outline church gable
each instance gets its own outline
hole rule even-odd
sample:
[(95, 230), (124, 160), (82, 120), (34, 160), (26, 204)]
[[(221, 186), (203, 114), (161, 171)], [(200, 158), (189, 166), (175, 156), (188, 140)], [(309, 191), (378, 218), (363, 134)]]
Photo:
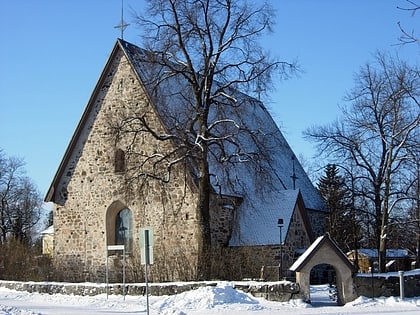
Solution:
[(290, 217), (288, 220), (288, 224), (285, 224), (285, 233), (283, 241), (282, 239), (283, 246), (282, 250), (283, 254), (282, 261), (283, 270), (282, 273), (283, 275), (287, 274), (287, 267), (291, 265), (302, 253), (307, 248), (308, 248), (314, 239), (312, 228), (310, 224), (308, 215), (300, 193), (298, 193), (294, 207)]
[(301, 251), (299, 250), (305, 249), (312, 243), (314, 239), (314, 235), (304, 203), (300, 194), (297, 197), (295, 206), (288, 225), (286, 225), (287, 229), (286, 237), (285, 242), (294, 252), (295, 257), (297, 253), (296, 250)]
[[(163, 184), (158, 181), (145, 181), (140, 175), (137, 181), (126, 182), (135, 161), (129, 159), (126, 154), (134, 145), (140, 147), (146, 156), (158, 150), (166, 150), (160, 143), (148, 135), (117, 138), (113, 132), (113, 124), (117, 123), (121, 113), (131, 107), (135, 107), (139, 113), (147, 114), (149, 124), (153, 124), (154, 128), (164, 130), (160, 120), (157, 116), (142, 85), (123, 51), (116, 45), (96, 87), (57, 172), (46, 200), (56, 203), (54, 215), (55, 240), (54, 257), (57, 266), (68, 270), (67, 274), (84, 276), (80, 266), (84, 266), (87, 273), (98, 277), (104, 269), (106, 246), (127, 242), (127, 252), (138, 258), (138, 249), (137, 232), (140, 227), (151, 226), (155, 228), (156, 253), (155, 258), (161, 265), (159, 269), (159, 280), (163, 281), (175, 278), (192, 278), (194, 273), (194, 255), (195, 245), (193, 241), (197, 232), (194, 194), (185, 178), (184, 170), (174, 169), (170, 183)], [(174, 261), (182, 262), (191, 268), (183, 270), (172, 270)], [(94, 280), (77, 278), (72, 280)]]

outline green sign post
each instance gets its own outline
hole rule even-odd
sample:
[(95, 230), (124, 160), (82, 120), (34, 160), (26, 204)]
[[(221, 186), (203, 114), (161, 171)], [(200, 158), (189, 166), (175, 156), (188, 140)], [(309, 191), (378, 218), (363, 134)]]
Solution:
[(147, 315), (149, 315), (149, 299), (148, 276), (148, 265), (153, 264), (153, 246), (154, 242), (153, 233), (153, 228), (149, 227), (141, 228), (140, 227), (139, 234), (140, 252), (141, 264), (145, 266), (145, 275), (146, 295), (146, 299)]

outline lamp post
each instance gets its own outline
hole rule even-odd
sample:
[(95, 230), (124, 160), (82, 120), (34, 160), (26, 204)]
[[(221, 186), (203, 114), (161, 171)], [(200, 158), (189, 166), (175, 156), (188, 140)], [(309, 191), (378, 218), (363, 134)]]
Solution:
[(282, 239), (282, 235), (283, 219), (281, 218), (279, 218), (277, 223), (279, 228), (280, 234), (280, 258), (279, 275), (279, 281), (282, 280), (283, 274), (282, 276), (283, 270), (283, 252)]

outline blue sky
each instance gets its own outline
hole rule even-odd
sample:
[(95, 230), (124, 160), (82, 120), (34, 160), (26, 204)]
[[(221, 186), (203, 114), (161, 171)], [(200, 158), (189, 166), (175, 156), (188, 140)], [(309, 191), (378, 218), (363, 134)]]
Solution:
[[(33, 179), (42, 194), (46, 193), (63, 156), (67, 146), (119, 33), (114, 27), (120, 20), (121, 0), (0, 0), (0, 35), (1, 39), (0, 60), (0, 146), (8, 156), (17, 156), (25, 159), (28, 176)], [(396, 46), (400, 33), (396, 22), (400, 21), (409, 29), (420, 29), (419, 17), (411, 17), (409, 13), (396, 9), (409, 4), (403, 0), (270, 0), (276, 9), (277, 21), (273, 32), (262, 44), (273, 54), (289, 61), (298, 59), (304, 71), (300, 77), (276, 84), (268, 106), (275, 120), (297, 155), (302, 154), (309, 160), (314, 154), (313, 146), (302, 138), (302, 131), (313, 124), (325, 124), (335, 119), (339, 114), (338, 106), (343, 104), (343, 95), (353, 87), (353, 75), (360, 67), (372, 59), (372, 54), (377, 50), (397, 52), (401, 58), (418, 64), (419, 46)], [(124, 39), (141, 46), (139, 31), (133, 23), (124, 34)], [(141, 9), (143, 1), (125, 0), (125, 21), (132, 22), (131, 9)]]

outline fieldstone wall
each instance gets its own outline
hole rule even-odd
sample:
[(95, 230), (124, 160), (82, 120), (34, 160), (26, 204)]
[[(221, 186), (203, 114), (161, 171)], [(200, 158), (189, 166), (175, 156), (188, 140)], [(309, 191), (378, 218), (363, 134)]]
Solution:
[(241, 200), (239, 197), (224, 195), (212, 195), (210, 206), (210, 222), (212, 241), (212, 247), (224, 247), (228, 246), (229, 241), (231, 237), (234, 222), (234, 218), (236, 214), (237, 209), (240, 204)]
[(326, 221), (328, 213), (326, 212), (320, 211), (308, 210), (308, 214), (311, 226), (312, 226), (313, 231), (315, 238), (324, 235), (326, 232), (326, 225), (327, 227)]
[[(375, 275), (374, 273), (373, 277), (364, 275), (358, 275), (354, 278), (354, 282), (356, 290), (358, 296), (375, 297), (379, 297), (400, 296), (400, 281), (399, 277), (396, 273), (392, 273), (392, 275), (381, 274)], [(411, 274), (408, 272), (404, 277), (404, 292), (405, 297), (413, 297), (420, 296), (420, 274)]]
[[(106, 284), (85, 283), (81, 284), (73, 283), (45, 282), (28, 282), (6, 281), (0, 281), (0, 286), (12, 290), (52, 294), (61, 294), (85, 296), (92, 296), (100, 294), (112, 294), (121, 295), (125, 293), (127, 295), (146, 295), (146, 290), (145, 284), (127, 284), (124, 286), (121, 284), (112, 284), (107, 287)], [(246, 293), (249, 293), (256, 297), (262, 297), (271, 301), (286, 302), (293, 298), (299, 298), (299, 286), (295, 283), (290, 282), (270, 283), (259, 283), (255, 282), (251, 283), (241, 282), (236, 283), (230, 283), (234, 289), (240, 290)], [(173, 295), (207, 286), (216, 286), (218, 282), (190, 282), (181, 284), (168, 283), (166, 284), (149, 284), (149, 294), (153, 296)]]
[[(283, 261), (282, 259), (283, 270), (282, 275), (288, 277), (295, 275), (289, 269), (289, 268), (307, 248), (311, 245), (311, 241), (304, 226), (302, 217), (297, 208), (293, 212), (288, 232), (287, 237), (284, 241), (283, 250)], [(304, 208), (300, 211), (306, 211)]]
[(250, 280), (259, 280), (274, 281), (278, 280), (278, 272), (270, 273), (271, 277), (264, 278), (267, 273), (264, 273), (264, 266), (269, 266), (278, 265), (278, 246), (250, 246), (246, 247), (230, 247), (218, 248), (219, 251), (215, 250), (215, 257), (220, 257), (220, 260), (215, 260), (213, 267), (214, 268), (220, 271), (220, 279), (227, 280), (237, 280), (245, 279)]
[[(101, 294), (105, 294), (107, 290), (106, 284), (88, 283), (35, 282), (28, 282), (8, 281), (0, 280), (0, 287), (20, 291), (34, 292), (52, 294), (68, 294), (84, 296), (91, 296)], [(286, 302), (292, 299), (302, 299), (299, 284), (287, 281), (275, 282), (237, 281), (239, 282), (228, 282), (234, 288), (251, 294), (256, 297), (261, 297), (273, 301)], [(364, 276), (356, 276), (354, 280), (357, 296), (375, 297), (386, 296), (399, 296), (399, 277), (395, 276), (376, 276), (372, 278)], [(172, 283), (158, 284), (150, 283), (149, 290), (150, 294), (155, 296), (172, 295), (199, 288), (205, 286), (216, 286), (218, 282), (187, 282), (183, 283)], [(405, 297), (413, 297), (420, 296), (420, 274), (409, 274), (404, 277), (405, 283)], [(145, 295), (145, 284), (141, 283), (129, 283), (124, 287), (126, 295)], [(123, 287), (121, 283), (114, 283), (109, 285), (108, 290), (108, 294), (123, 294)], [(372, 280), (373, 278), (374, 291), (372, 296)]]

